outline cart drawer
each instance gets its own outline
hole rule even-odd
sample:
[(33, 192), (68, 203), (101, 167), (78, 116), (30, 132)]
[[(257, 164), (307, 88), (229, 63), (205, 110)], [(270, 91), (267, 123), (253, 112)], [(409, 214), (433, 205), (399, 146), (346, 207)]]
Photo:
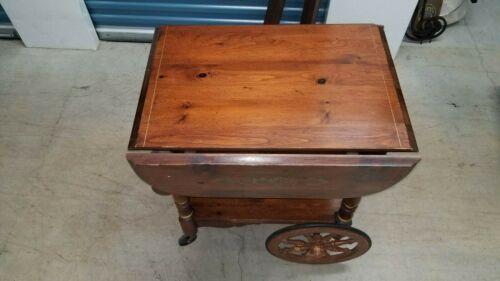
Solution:
[(189, 196), (200, 197), (266, 198), (336, 198), (357, 197), (381, 191), (390, 187), (405, 177), (413, 168), (420, 159), (415, 153), (398, 153), (382, 155), (351, 155), (323, 154), (319, 155), (307, 154), (246, 154), (176, 153), (150, 153), (142, 152), (140, 153), (128, 153), (127, 158), (133, 169), (140, 178), (160, 192)]

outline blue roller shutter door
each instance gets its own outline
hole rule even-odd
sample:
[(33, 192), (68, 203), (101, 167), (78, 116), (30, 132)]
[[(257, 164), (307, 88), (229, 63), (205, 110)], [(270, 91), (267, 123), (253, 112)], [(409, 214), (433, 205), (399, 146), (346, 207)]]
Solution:
[[(134, 33), (148, 32), (148, 37), (152, 38), (152, 31), (155, 26), (167, 24), (189, 25), (232, 24), (262, 24), (267, 6), (267, 0), (150, 0), (146, 1), (136, 0), (85, 0), (88, 9), (93, 22), (101, 38), (106, 37), (112, 32)], [(281, 23), (286, 24), (299, 23), (302, 11), (304, 0), (287, 0)], [(316, 22), (324, 23), (326, 19), (326, 12), (328, 8), (329, 0), (321, 0)]]

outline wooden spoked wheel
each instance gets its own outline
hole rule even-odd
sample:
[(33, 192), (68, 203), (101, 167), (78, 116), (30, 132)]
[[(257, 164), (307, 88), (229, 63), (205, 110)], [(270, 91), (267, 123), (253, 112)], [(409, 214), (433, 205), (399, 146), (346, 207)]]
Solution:
[(310, 264), (328, 264), (346, 261), (360, 256), (369, 250), (371, 243), (369, 236), (360, 230), (347, 226), (332, 224), (299, 224), (283, 228), (270, 235), (266, 241), (267, 250), (273, 255), (279, 258), (292, 262)]

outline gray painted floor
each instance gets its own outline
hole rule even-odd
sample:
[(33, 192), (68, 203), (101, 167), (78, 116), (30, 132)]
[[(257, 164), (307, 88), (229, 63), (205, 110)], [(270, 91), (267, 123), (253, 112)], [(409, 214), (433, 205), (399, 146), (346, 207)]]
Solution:
[(500, 280), (500, 2), (491, 0), (478, 3), (465, 21), (453, 26), (438, 40), (430, 44), (404, 44), (395, 61), (421, 151), (422, 161), (410, 176), (390, 190), (364, 198), (355, 219), (355, 226), (369, 233), (374, 242), (372, 249), (364, 256), (343, 264), (320, 266), (307, 266), (288, 263), (269, 256), (264, 247), (264, 239), (279, 226), (271, 225), (224, 229), (201, 228), (197, 242), (188, 247), (178, 248), (176, 241), (180, 234), (175, 209), (170, 198), (157, 196), (133, 174), (124, 158), (150, 44), (102, 43), (98, 51), (26, 49), (17, 41), (0, 41), (0, 280), (313, 280)]

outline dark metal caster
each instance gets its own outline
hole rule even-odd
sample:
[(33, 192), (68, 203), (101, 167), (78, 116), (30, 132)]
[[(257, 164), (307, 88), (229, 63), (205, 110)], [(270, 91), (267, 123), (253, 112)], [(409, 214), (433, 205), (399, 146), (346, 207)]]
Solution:
[(180, 246), (186, 246), (190, 244), (196, 240), (197, 236), (190, 236), (183, 234), (178, 240), (179, 247)]

